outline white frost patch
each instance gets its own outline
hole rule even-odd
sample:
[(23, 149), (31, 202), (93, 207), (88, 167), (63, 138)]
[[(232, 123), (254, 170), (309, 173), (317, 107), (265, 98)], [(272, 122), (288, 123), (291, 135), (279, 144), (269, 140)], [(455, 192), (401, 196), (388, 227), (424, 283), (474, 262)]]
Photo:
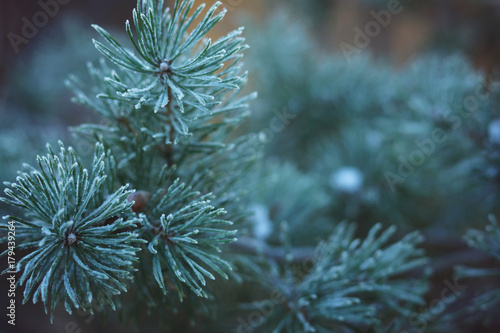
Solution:
[(496, 119), (491, 122), (488, 127), (488, 132), (489, 138), (492, 143), (500, 144), (500, 119)]
[(330, 178), (330, 185), (333, 189), (344, 192), (351, 193), (357, 192), (363, 186), (364, 178), (363, 174), (358, 168), (352, 167), (342, 167), (332, 174)]
[(269, 217), (269, 213), (268, 208), (261, 204), (256, 204), (252, 205), (251, 209), (254, 213), (253, 220), (254, 224), (253, 225), (253, 232), (254, 236), (258, 239), (265, 239), (269, 237), (272, 231), (272, 222)]

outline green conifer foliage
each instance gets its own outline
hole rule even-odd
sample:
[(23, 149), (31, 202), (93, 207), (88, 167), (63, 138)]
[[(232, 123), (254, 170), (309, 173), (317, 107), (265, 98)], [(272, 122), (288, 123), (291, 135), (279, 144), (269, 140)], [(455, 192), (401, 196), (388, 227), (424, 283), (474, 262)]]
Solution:
[[(7, 183), (5, 202), (24, 211), (22, 217), (6, 216), (5, 220), (19, 224), (17, 231), (20, 248), (32, 250), (17, 265), (23, 273), (20, 283), (25, 285), (24, 301), (40, 299), (53, 310), (62, 301), (68, 312), (74, 307), (89, 311), (106, 304), (122, 306), (114, 296), (128, 290), (131, 282), (139, 276), (156, 282), (133, 287), (142, 302), (152, 305), (144, 298), (159, 292), (172, 299), (172, 290), (182, 300), (190, 293), (207, 298), (206, 283), (218, 275), (227, 278), (232, 265), (221, 257), (222, 245), (236, 241), (232, 219), (241, 219), (243, 211), (236, 210), (238, 189), (233, 187), (237, 175), (223, 168), (236, 157), (240, 159), (239, 167), (245, 169), (259, 153), (244, 147), (258, 145), (258, 138), (251, 135), (228, 141), (231, 130), (248, 115), (247, 103), (256, 94), (240, 97), (238, 92), (247, 79), (240, 62), (245, 45), (239, 29), (213, 42), (204, 37), (226, 13), (217, 3), (203, 13), (205, 5), (194, 8), (194, 1), (177, 0), (172, 10), (164, 8), (164, 1), (140, 0), (133, 12), (133, 29), (127, 20), (126, 27), (134, 52), (122, 46), (102, 28), (94, 26), (105, 42), (94, 41), (96, 48), (113, 64), (112, 68), (102, 60), (98, 66), (88, 65), (93, 84), (88, 88), (79, 78), (73, 77), (67, 82), (76, 92), (76, 101), (90, 107), (102, 117), (102, 123), (82, 125), (74, 130), (82, 138), (97, 145), (92, 169), (85, 169), (80, 157), (74, 149), (61, 147), (61, 155), (56, 155), (50, 147), (48, 157), (38, 157), (39, 169), (32, 168), (18, 177), (16, 183)], [(227, 203), (232, 214), (214, 204)], [(201, 14), (201, 20), (197, 25), (193, 23)]]
[[(141, 325), (152, 323), (154, 330), (221, 332), (356, 332), (395, 333), (420, 331), (411, 318), (423, 321), (431, 332), (457, 328), (460, 319), (477, 315), (493, 326), (500, 298), (496, 283), (487, 284), (480, 294), (456, 302), (471, 301), (461, 312), (447, 307), (437, 315), (429, 307), (429, 293), (433, 292), (432, 248), (425, 236), (433, 236), (433, 228), (453, 227), (457, 234), (472, 227), (469, 218), (492, 213), (492, 223), (485, 231), (469, 230), (465, 238), (469, 245), (499, 260), (499, 228), (493, 217), (498, 208), (500, 124), (497, 87), (484, 84), (484, 77), (475, 71), (464, 56), (431, 54), (398, 69), (365, 55), (346, 60), (342, 55), (326, 55), (297, 19), (292, 25), (284, 14), (273, 15), (273, 22), (253, 31), (250, 75), (243, 69), (242, 56), (247, 47), (241, 28), (213, 40), (206, 37), (227, 12), (219, 1), (209, 8), (192, 0), (175, 0), (168, 9), (163, 0), (139, 0), (125, 26), (125, 44), (98, 25), (93, 26), (99, 35), (92, 45), (104, 56), (98, 63), (88, 64), (89, 79), (71, 75), (66, 84), (75, 92), (74, 101), (98, 114), (100, 121), (71, 128), (75, 138), (70, 147), (60, 142), (58, 151), (47, 145), (48, 153), (37, 157), (37, 163), (25, 164), (15, 181), (5, 183), (5, 196), (0, 198), (10, 209), (0, 228), (9, 232), (15, 225), (18, 286), (23, 288), (23, 303), (42, 301), (51, 321), (57, 320), (56, 307), (60, 304), (71, 314), (78, 310), (103, 316), (115, 309), (120, 319)], [(456, 276), (463, 279), (499, 278), (498, 268), (473, 267), (469, 265), (456, 268)], [(262, 96), (252, 104), (255, 111), (245, 129), (240, 126), (251, 114), (249, 106), (258, 94), (242, 93), (249, 75)], [(478, 108), (465, 118), (461, 106), (472, 95), (479, 99)], [(75, 149), (83, 142), (95, 147), (92, 157)], [(421, 165), (407, 168), (416, 152), (425, 157)], [(332, 7), (328, 1), (318, 1), (323, 9)], [(298, 1), (300, 9), (308, 7), (308, 1)], [(2, 233), (0, 242), (7, 243), (10, 237)], [(434, 140), (436, 129), (443, 140)], [(388, 182), (388, 171), (395, 183)]]
[(17, 222), (17, 241), (22, 242), (16, 249), (30, 249), (29, 253), (18, 262), (16, 269), (24, 271), (18, 283), (25, 285), (23, 303), (31, 299), (35, 303), (40, 299), (51, 308), (51, 319), (56, 305), (63, 301), (67, 311), (71, 313), (73, 307), (92, 312), (92, 306), (114, 305), (111, 296), (127, 291), (127, 285), (133, 278), (134, 264), (137, 260), (138, 243), (142, 240), (137, 238), (138, 234), (132, 231), (140, 220), (131, 213), (132, 203), (127, 200), (131, 192), (126, 185), (114, 191), (110, 182), (115, 164), (113, 158), (105, 154), (102, 144), (97, 144), (93, 164), (90, 170), (86, 169), (72, 148), (65, 149), (61, 142), (61, 152), (57, 156), (49, 145), (49, 154), (44, 157), (38, 157), (38, 168), (27, 166), (31, 169), (17, 177), (16, 183), (6, 184), (11, 187), (5, 190), (8, 198), (0, 198), (4, 202), (23, 209), (26, 213), (24, 217), (6, 216), (6, 220)]

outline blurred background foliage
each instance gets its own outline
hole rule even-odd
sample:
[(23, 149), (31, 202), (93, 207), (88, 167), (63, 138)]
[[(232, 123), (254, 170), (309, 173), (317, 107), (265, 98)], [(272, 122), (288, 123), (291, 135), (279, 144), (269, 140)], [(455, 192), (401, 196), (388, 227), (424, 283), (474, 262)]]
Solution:
[[(453, 276), (455, 264), (486, 268), (499, 266), (492, 258), (500, 249), (494, 246), (483, 248), (477, 243), (483, 234), (468, 231), (467, 242), (462, 238), (470, 228), (483, 230), (488, 223), (488, 215), (499, 217), (500, 173), (500, 72), (500, 2), (492, 0), (447, 0), (401, 1), (401, 8), (359, 54), (347, 57), (340, 47), (342, 43), (355, 44), (357, 27), (364, 31), (366, 23), (374, 20), (373, 11), (387, 10), (387, 0), (225, 0), (223, 5), (231, 11), (212, 34), (217, 35), (244, 24), (250, 49), (245, 61), (250, 77), (250, 90), (258, 90), (259, 98), (252, 104), (253, 114), (240, 131), (262, 132), (265, 140), (265, 161), (241, 183), (252, 185), (265, 178), (265, 184), (248, 191), (251, 214), (246, 231), (273, 244), (279, 244), (277, 233), (286, 220), (294, 246), (313, 246), (342, 220), (358, 222), (357, 234), (365, 235), (377, 221), (386, 226), (397, 225), (401, 234), (420, 229), (426, 237), (423, 246), (431, 257), (435, 273), (426, 299), (434, 300), (444, 288), (443, 281)], [(135, 1), (73, 1), (61, 6), (60, 11), (16, 54), (6, 37), (9, 32), (21, 33), (24, 17), (30, 18), (41, 9), (34, 1), (5, 1), (0, 6), (0, 33), (3, 37), (0, 52), (0, 180), (12, 180), (24, 162), (32, 162), (45, 145), (70, 136), (67, 127), (90, 121), (95, 115), (70, 102), (71, 93), (63, 83), (71, 73), (85, 78), (87, 61), (94, 62), (100, 57), (90, 41), (97, 36), (89, 27), (92, 22), (116, 31), (123, 31), (123, 17), (130, 17)], [(490, 291), (483, 296), (493, 308), (499, 281), (494, 278), (490, 280), (469, 280), (466, 295), (455, 302), (445, 315), (429, 320), (428, 331), (449, 329), (467, 307), (480, 308), (481, 291), (486, 285)], [(46, 332), (66, 331), (69, 322), (76, 321), (83, 332), (100, 332), (104, 324), (85, 315), (69, 317), (61, 311)], [(499, 325), (487, 308), (485, 316), (477, 315), (460, 324), (463, 331), (498, 332)], [(34, 305), (25, 305), (32, 324), (22, 323), (20, 328), (29, 331), (49, 321)], [(228, 319), (218, 323), (205, 323), (215, 331), (230, 330), (238, 323), (222, 305), (217, 317)], [(74, 148), (90, 156), (92, 147), (75, 139)], [(233, 294), (225, 293), (227, 303), (247, 293), (235, 289)], [(487, 231), (494, 235), (488, 244), (500, 244), (492, 223)], [(463, 268), (458, 276), (471, 277), (476, 272)], [(3, 216), (7, 208), (0, 205)]]

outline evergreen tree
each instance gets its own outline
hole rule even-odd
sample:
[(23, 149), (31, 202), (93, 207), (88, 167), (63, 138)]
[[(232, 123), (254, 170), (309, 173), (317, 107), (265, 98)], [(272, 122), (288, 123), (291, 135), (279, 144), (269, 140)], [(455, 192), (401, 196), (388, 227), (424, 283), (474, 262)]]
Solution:
[[(208, 9), (192, 0), (176, 0), (172, 8), (165, 8), (163, 0), (140, 0), (125, 25), (128, 47), (99, 26), (93, 26), (101, 37), (93, 43), (104, 59), (88, 66), (90, 80), (73, 76), (66, 82), (77, 94), (73, 100), (97, 113), (101, 121), (72, 128), (75, 149), (59, 141), (57, 150), (53, 144), (11, 182), (6, 182), (5, 196), (0, 200), (9, 206), (1, 228), (6, 231), (0, 241), (6, 243), (15, 227), (18, 287), (23, 289), (23, 303), (41, 301), (52, 322), (58, 305), (71, 314), (78, 310), (102, 317), (116, 312), (121, 321), (141, 325), (141, 331), (184, 331), (196, 325), (196, 331), (277, 332), (421, 332), (466, 331), (482, 320), (481, 329), (494, 328), (499, 301), (498, 268), (456, 266), (456, 278), (482, 281), (493, 277), (477, 295), (463, 294), (438, 311), (432, 308), (436, 276), (435, 235), (450, 225), (470, 245), (499, 260), (500, 229), (494, 217), (498, 200), (498, 154), (500, 131), (498, 112), (488, 112), (498, 106), (498, 89), (477, 73), (462, 55), (430, 54), (399, 70), (368, 56), (355, 57), (348, 64), (341, 55), (326, 55), (299, 22), (290, 23), (286, 14), (274, 12), (271, 24), (252, 29), (249, 74), (244, 70), (242, 60), (246, 46), (242, 27), (213, 41), (207, 35), (226, 13), (218, 2)], [(469, 229), (473, 219), (492, 213), (486, 232)], [(477, 107), (465, 117), (462, 112), (470, 96), (476, 96)], [(91, 157), (76, 149), (82, 141), (95, 147)], [(248, 74), (260, 96), (245, 90)], [(418, 166), (411, 162), (416, 151), (425, 158)], [(465, 181), (455, 181), (463, 174), (469, 175)]]

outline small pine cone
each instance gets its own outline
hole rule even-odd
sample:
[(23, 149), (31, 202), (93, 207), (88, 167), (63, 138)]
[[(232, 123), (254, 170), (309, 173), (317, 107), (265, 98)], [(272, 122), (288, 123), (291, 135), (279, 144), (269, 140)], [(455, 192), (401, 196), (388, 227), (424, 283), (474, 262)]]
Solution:
[(139, 213), (143, 211), (148, 203), (152, 196), (150, 192), (144, 191), (137, 191), (131, 194), (130, 194), (127, 200), (130, 202), (134, 201), (134, 203), (132, 207), (132, 209), (135, 213)]

